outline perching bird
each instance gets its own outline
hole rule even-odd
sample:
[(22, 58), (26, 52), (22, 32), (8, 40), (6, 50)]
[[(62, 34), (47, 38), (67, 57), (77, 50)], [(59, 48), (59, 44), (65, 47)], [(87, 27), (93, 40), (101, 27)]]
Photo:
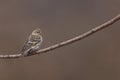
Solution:
[(34, 30), (30, 35), (24, 45), (20, 53), (23, 55), (31, 55), (31, 53), (32, 53), (39, 49), (41, 45), (41, 44), (43, 41), (42, 37), (42, 33), (40, 29), (38, 28)]

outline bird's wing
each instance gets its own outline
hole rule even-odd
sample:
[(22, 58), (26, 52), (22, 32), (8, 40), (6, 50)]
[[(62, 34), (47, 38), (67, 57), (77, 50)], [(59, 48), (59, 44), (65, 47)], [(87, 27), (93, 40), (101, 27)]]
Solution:
[(24, 52), (27, 48), (28, 49), (29, 46), (28, 41), (29, 40), (26, 40), (20, 52)]

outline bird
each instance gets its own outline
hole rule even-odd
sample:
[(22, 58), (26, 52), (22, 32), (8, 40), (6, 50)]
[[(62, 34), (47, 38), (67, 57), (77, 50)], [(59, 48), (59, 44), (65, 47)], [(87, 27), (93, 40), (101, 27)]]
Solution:
[(43, 41), (41, 29), (39, 28), (38, 28), (34, 30), (33, 31), (29, 36), (27, 40), (25, 42), (20, 52), (22, 55), (30, 55), (36, 51), (39, 50)]

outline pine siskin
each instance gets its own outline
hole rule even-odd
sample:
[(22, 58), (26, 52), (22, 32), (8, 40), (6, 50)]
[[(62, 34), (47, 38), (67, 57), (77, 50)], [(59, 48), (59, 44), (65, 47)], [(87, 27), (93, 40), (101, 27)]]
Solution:
[(40, 29), (38, 28), (34, 30), (30, 35), (24, 45), (21, 51), (21, 54), (24, 55), (29, 55), (40, 48), (41, 44), (43, 41), (42, 37), (42, 33)]

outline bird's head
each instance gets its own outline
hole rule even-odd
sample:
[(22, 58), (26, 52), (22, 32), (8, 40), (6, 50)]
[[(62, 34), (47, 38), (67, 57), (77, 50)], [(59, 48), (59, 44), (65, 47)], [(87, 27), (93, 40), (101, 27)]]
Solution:
[(32, 33), (34, 35), (41, 35), (42, 33), (40, 29), (41, 28), (39, 28), (35, 29)]

